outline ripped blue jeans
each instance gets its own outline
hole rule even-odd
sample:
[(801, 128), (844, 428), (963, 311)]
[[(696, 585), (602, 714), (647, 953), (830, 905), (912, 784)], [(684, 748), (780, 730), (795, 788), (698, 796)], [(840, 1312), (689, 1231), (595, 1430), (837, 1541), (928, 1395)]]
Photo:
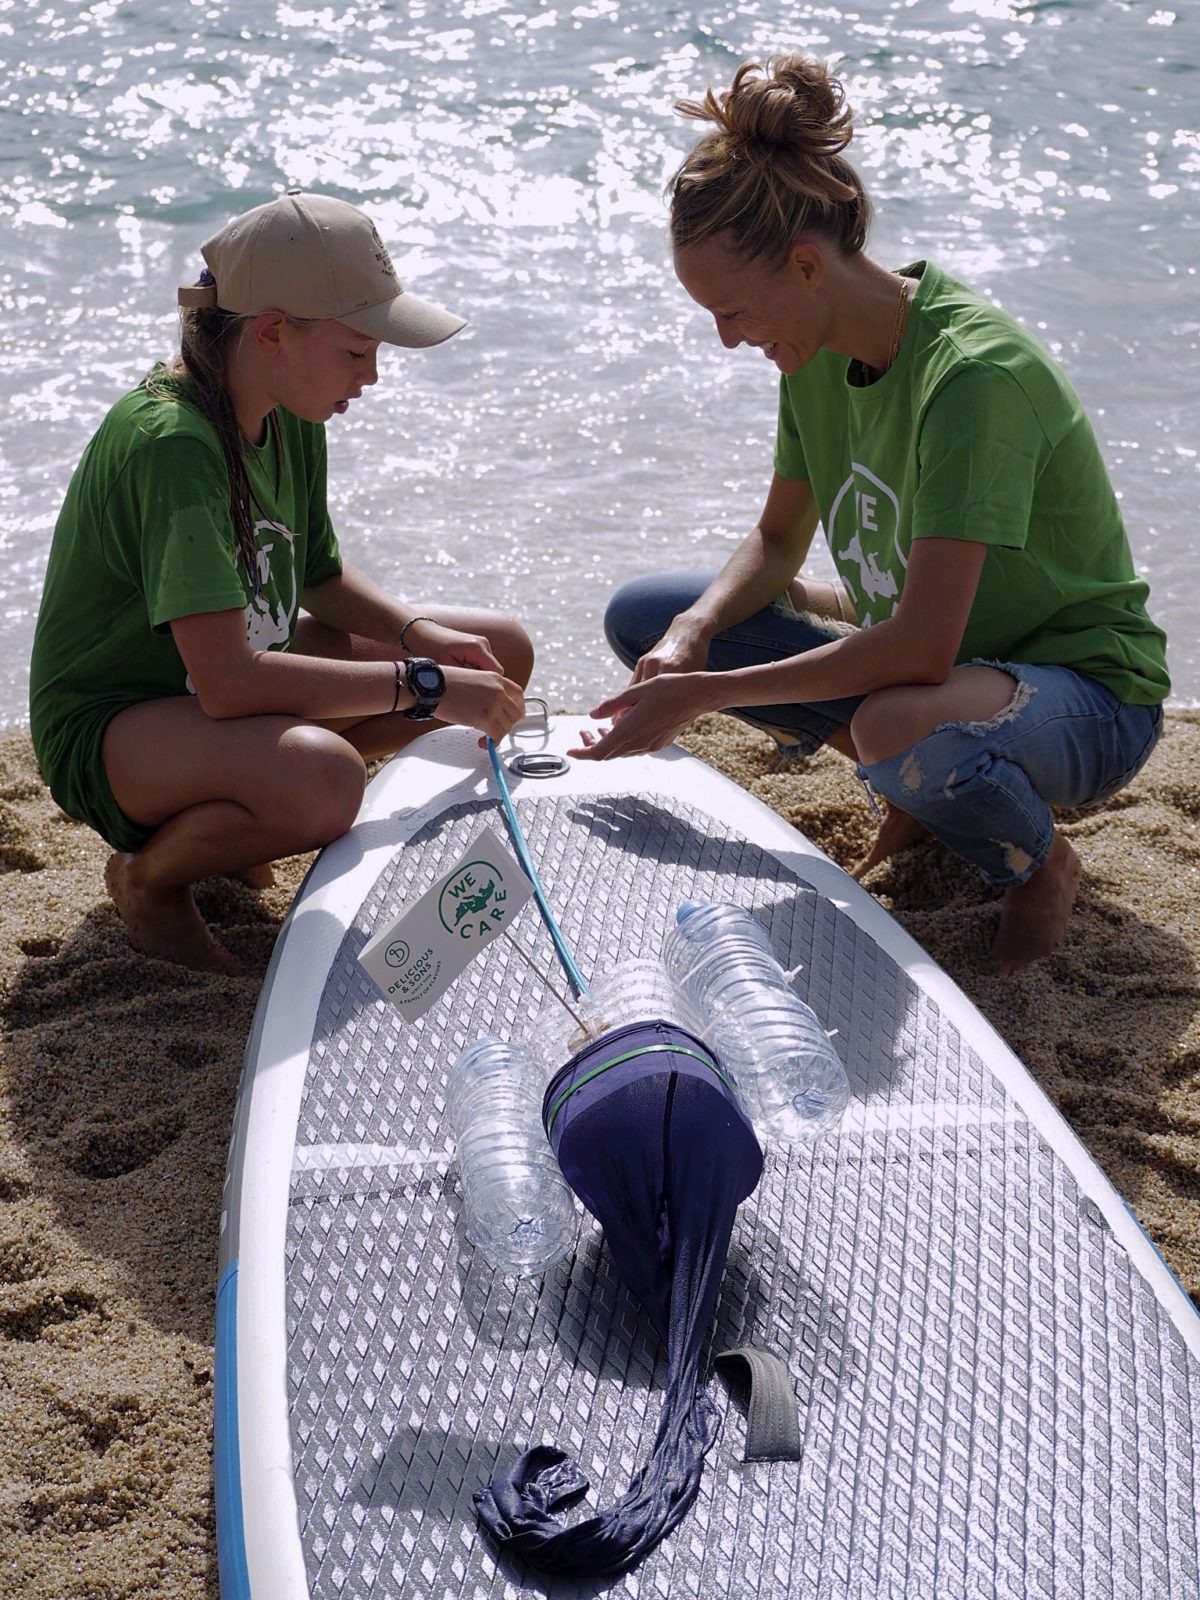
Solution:
[[(1024, 882), (1045, 863), (1054, 838), (1053, 808), (1101, 802), (1126, 785), (1145, 764), (1162, 730), (1162, 707), (1124, 703), (1096, 680), (1063, 667), (986, 660), (1015, 679), (1012, 700), (987, 721), (944, 724), (908, 750), (857, 770), (870, 789), (919, 821), (950, 849), (976, 866), (989, 884), (1003, 890)], [(674, 573), (633, 580), (614, 593), (605, 617), (605, 631), (615, 653), (630, 666), (659, 640), (674, 617), (693, 603), (707, 585), (710, 575)], [(785, 598), (712, 639), (707, 666), (716, 672), (782, 659), (821, 645), (847, 631), (797, 614)], [(864, 696), (832, 701), (738, 708), (731, 713), (766, 730), (799, 755), (811, 753), (851, 720)]]

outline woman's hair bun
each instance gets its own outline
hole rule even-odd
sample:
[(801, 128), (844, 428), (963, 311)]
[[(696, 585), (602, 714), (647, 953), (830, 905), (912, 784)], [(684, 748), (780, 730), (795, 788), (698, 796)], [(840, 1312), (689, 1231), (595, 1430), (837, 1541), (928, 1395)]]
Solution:
[(744, 62), (737, 70), (730, 88), (715, 96), (710, 88), (702, 102), (679, 101), (675, 109), (689, 118), (711, 122), (729, 141), (740, 141), (803, 158), (821, 158), (840, 153), (852, 138), (853, 117), (840, 82), (831, 76), (825, 64), (795, 53), (768, 58), (764, 66), (752, 61)]
[(725, 231), (745, 256), (783, 260), (795, 238), (817, 231), (849, 254), (863, 248), (872, 211), (860, 178), (842, 153), (853, 136), (853, 116), (840, 83), (823, 63), (796, 53), (741, 63), (729, 88), (717, 94), (710, 87), (701, 101), (678, 101), (675, 109), (687, 118), (711, 124), (671, 180), (672, 241), (680, 249)]

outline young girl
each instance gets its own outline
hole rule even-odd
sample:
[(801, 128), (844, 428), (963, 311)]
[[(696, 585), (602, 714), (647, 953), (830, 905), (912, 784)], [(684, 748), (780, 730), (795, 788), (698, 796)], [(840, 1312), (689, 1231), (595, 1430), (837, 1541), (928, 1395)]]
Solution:
[(375, 383), (378, 345), (432, 346), (458, 332), (464, 320), (403, 290), (370, 219), (341, 200), (294, 192), (235, 219), (202, 247), (206, 268), (197, 286), (181, 289), (182, 353), (117, 403), (92, 439), (70, 484), (51, 550), (31, 663), (31, 732), (42, 771), (58, 803), (114, 845), (105, 880), (133, 943), (147, 953), (199, 968), (238, 970), (196, 911), (191, 885), (206, 875), (251, 870), (251, 881), (266, 882), (272, 859), (322, 846), (350, 828), (363, 795), (366, 758), (392, 753), (436, 721), (465, 724), (499, 740), (521, 715), (533, 649), (519, 624), (491, 612), (397, 603), (342, 560), (326, 507), (325, 423)]
[[(1113, 491), (1080, 401), (1045, 349), (1015, 321), (926, 261), (890, 272), (864, 254), (870, 202), (843, 152), (852, 130), (840, 87), (821, 64), (794, 55), (739, 68), (728, 92), (677, 109), (713, 125), (685, 160), (670, 186), (675, 271), (687, 292), (712, 315), (724, 346), (754, 345), (782, 375), (774, 475), (760, 522), (715, 577), (684, 574), (632, 582), (613, 597), (605, 624), (614, 650), (634, 669), (631, 685), (594, 711), (617, 720), (602, 737), (586, 732), (577, 755), (598, 759), (663, 747), (701, 711), (736, 709), (806, 754), (826, 742), (849, 756), (888, 808), (860, 875), (925, 828), (974, 865), (1004, 896), (992, 962), (1008, 972), (1053, 950), (1065, 932), (1081, 869), (1072, 847), (1055, 829), (1050, 807), (1101, 800), (1132, 779), (1157, 741), (1168, 683), (1162, 633), (1149, 619)], [(833, 589), (796, 580), (820, 519), (842, 581)]]

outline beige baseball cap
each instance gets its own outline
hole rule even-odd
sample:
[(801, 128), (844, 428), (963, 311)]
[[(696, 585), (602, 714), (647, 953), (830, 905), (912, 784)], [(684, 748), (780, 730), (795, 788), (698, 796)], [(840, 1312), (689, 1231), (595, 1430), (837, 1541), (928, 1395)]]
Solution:
[(265, 310), (277, 310), (299, 319), (338, 319), (366, 337), (418, 349), (441, 343), (465, 327), (465, 319), (403, 289), (373, 222), (355, 207), (330, 196), (293, 191), (237, 217), (201, 246), (213, 282), (179, 287), (179, 305), (186, 307), (218, 306), (232, 312), (253, 315)]

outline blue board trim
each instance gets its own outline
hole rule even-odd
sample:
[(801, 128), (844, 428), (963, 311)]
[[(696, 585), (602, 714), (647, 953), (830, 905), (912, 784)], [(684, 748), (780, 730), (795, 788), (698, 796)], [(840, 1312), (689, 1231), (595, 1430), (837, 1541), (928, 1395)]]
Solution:
[(216, 1304), (216, 1334), (214, 1387), (214, 1477), (219, 1577), (221, 1600), (252, 1600), (245, 1547), (237, 1411), (237, 1363), (236, 1322), (238, 1261), (231, 1261), (219, 1281)]

